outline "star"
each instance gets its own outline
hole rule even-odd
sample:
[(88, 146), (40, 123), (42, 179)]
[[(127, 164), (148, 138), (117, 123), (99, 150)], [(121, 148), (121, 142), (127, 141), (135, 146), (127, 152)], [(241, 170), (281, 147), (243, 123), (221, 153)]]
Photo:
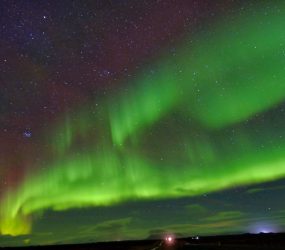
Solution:
[(27, 130), (23, 132), (23, 136), (26, 138), (30, 138), (32, 136), (32, 132), (29, 130)]

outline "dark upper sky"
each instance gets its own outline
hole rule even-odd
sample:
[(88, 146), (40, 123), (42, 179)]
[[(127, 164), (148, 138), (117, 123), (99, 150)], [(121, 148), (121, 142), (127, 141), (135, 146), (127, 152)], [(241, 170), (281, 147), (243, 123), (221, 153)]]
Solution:
[(178, 236), (224, 234), (232, 233), (282, 231), (285, 226), (285, 203), (282, 198), (285, 193), (285, 143), (284, 138), (285, 78), (285, 4), (281, 1), (261, 1), (163, 0), (150, 1), (132, 0), (24, 1), (0, 0), (0, 246), (75, 243), (149, 238), (173, 234)]

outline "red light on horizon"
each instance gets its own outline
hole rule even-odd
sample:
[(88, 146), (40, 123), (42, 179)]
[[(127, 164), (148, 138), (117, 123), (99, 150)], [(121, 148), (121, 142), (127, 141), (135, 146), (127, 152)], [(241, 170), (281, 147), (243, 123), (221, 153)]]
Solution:
[(173, 236), (166, 236), (165, 240), (167, 244), (173, 244), (174, 240)]

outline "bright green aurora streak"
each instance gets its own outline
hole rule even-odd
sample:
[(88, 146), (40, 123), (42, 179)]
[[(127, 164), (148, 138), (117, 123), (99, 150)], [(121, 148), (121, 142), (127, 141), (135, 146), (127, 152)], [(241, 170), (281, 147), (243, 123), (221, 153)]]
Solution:
[[(90, 112), (90, 107), (84, 107), (66, 116), (62, 123), (56, 127), (50, 141), (54, 161), (46, 165), (46, 170), (27, 177), (17, 189), (7, 192), (0, 205), (0, 233), (14, 235), (26, 234), (32, 230), (32, 214), (48, 209), (61, 210), (77, 207), (110, 205), (129, 200), (192, 196), (223, 189), (238, 185), (257, 183), (285, 177), (285, 143), (281, 138), (285, 135), (282, 126), (271, 129), (274, 125), (274, 121), (258, 123), (254, 118), (257, 114), (265, 115), (268, 110), (276, 107), (285, 99), (285, 59), (284, 55), (285, 21), (284, 16), (271, 13), (263, 14), (257, 12), (253, 18), (246, 13), (233, 23), (224, 25), (197, 36), (191, 44), (185, 43), (181, 45), (175, 56), (166, 54), (155, 64), (143, 72), (129, 85), (128, 92), (120, 93), (107, 100), (103, 100), (98, 107), (90, 104), (94, 112)], [(78, 149), (77, 142), (86, 147)]]

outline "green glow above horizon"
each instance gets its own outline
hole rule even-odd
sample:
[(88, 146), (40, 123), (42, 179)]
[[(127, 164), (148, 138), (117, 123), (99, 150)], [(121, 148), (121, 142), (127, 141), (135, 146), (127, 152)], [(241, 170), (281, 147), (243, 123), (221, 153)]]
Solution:
[[(254, 123), (254, 115), (263, 114), (277, 106), (285, 99), (284, 69), (285, 59), (283, 48), (285, 19), (282, 14), (269, 13), (267, 16), (260, 14), (252, 18), (243, 15), (239, 21), (227, 26), (223, 25), (208, 33), (198, 35), (191, 45), (185, 42), (175, 56), (165, 54), (152, 66), (133, 79), (127, 91), (123, 91), (100, 103), (100, 107), (96, 108), (94, 103), (66, 115), (53, 132), (52, 137), (47, 139), (56, 155), (50, 162), (45, 164), (45, 169), (27, 177), (19, 187), (6, 193), (0, 204), (0, 234), (20, 235), (32, 232), (33, 214), (49, 209), (62, 210), (91, 206), (107, 206), (132, 200), (159, 199), (193, 196), (241, 185), (274, 180), (285, 177), (285, 143), (281, 140), (285, 133), (282, 126), (273, 129), (273, 120), (262, 123)], [(161, 141), (165, 142), (158, 148), (152, 145)], [(78, 149), (77, 143), (84, 146)], [(177, 121), (178, 116), (182, 122)]]

